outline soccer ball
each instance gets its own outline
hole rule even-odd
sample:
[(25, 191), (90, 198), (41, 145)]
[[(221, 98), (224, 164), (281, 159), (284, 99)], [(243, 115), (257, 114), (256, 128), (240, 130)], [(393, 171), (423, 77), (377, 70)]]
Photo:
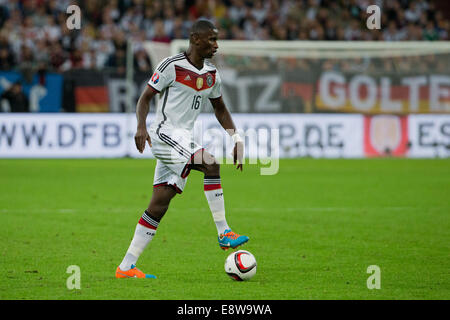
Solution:
[(227, 258), (225, 262), (225, 272), (233, 279), (237, 281), (242, 281), (251, 279), (255, 275), (257, 267), (256, 259), (251, 252), (244, 250), (238, 250), (238, 251), (231, 253)]

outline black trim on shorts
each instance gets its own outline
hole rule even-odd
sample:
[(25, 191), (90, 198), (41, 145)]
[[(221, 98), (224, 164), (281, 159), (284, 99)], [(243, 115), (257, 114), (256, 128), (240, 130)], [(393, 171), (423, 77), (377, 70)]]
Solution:
[(192, 162), (195, 156), (199, 151), (203, 151), (206, 149), (202, 148), (201, 148), (196, 151), (196, 152), (192, 154), (189, 161), (185, 166), (182, 171), (181, 176), (181, 178), (185, 179), (190, 173), (191, 170), (193, 165)]
[(181, 155), (189, 159), (192, 155), (189, 151), (168, 136), (163, 133), (161, 133), (158, 135), (161, 140), (170, 146), (171, 146)]
[(165, 182), (161, 183), (153, 185), (154, 188), (163, 186), (167, 186), (172, 188), (173, 189), (179, 194), (183, 193), (182, 192), (182, 190), (176, 186), (176, 184), (172, 185), (174, 184), (168, 184), (168, 182)]

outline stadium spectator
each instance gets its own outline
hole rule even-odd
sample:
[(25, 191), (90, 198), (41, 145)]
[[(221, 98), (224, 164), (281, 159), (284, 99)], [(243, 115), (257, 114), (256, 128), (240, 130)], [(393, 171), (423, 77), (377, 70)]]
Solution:
[(14, 53), (13, 55), (12, 49), (5, 34), (1, 33), (0, 36), (0, 70), (7, 70), (11, 68), (15, 63)]
[(52, 42), (52, 44), (50, 48), (50, 54), (49, 61), (50, 69), (58, 71), (62, 71), (62, 69), (61, 68), (67, 59), (68, 53), (64, 51), (60, 43), (58, 42)]
[(154, 35), (152, 39), (150, 40), (157, 42), (161, 42), (170, 43), (171, 40), (166, 31), (164, 27), (164, 23), (162, 19), (159, 18), (155, 20), (154, 25)]
[(429, 40), (437, 40), (439, 39), (439, 35), (435, 26), (434, 22), (430, 21), (428, 21), (425, 29), (423, 35), (424, 39)]
[[(168, 43), (174, 39), (188, 39), (188, 31), (193, 22), (200, 17), (210, 19), (219, 26), (219, 39), (254, 40), (366, 40), (396, 41), (401, 40), (449, 40), (450, 24), (448, 17), (438, 8), (435, 0), (391, 1), (373, 0), (283, 0), (277, 1), (249, 0), (216, 0), (212, 1), (198, 0), (113, 0), (109, 1), (91, 0), (79, 0), (78, 4), (82, 11), (82, 31), (67, 29), (66, 22), (67, 17), (66, 9), (73, 2), (69, 0), (40, 0), (12, 1), (0, 0), (0, 26), (3, 40), (0, 49), (0, 68), (18, 69), (22, 62), (33, 65), (46, 64), (46, 68), (57, 72), (79, 67), (84, 68), (95, 65), (97, 69), (110, 67), (115, 50), (126, 50), (125, 45), (127, 38), (139, 41), (151, 40)], [(376, 4), (382, 7), (382, 30), (367, 30), (365, 23), (367, 18), (366, 9), (369, 4)], [(82, 42), (89, 42), (89, 47), (84, 46)], [(48, 53), (48, 57), (44, 58), (44, 53)]]
[(11, 85), (11, 87), (7, 89), (1, 94), (0, 98), (0, 102), (1, 110), (5, 112), (29, 112), (29, 101), (23, 90), (22, 84), (18, 81)]
[(151, 73), (152, 71), (152, 67), (151, 62), (148, 56), (143, 48), (138, 48), (134, 54), (134, 66), (135, 70), (142, 72)]
[(106, 64), (106, 66), (110, 68), (114, 68), (119, 74), (125, 74), (126, 68), (126, 51), (123, 49), (119, 48), (114, 51), (110, 56)]

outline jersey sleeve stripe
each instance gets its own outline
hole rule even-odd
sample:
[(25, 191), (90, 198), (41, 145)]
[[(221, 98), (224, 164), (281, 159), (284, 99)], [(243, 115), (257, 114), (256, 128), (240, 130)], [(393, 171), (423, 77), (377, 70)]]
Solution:
[(162, 67), (165, 64), (169, 63), (169, 61), (176, 58), (181, 57), (181, 54), (176, 55), (171, 57), (167, 57), (161, 64), (158, 69)]
[(176, 61), (182, 60), (186, 58), (182, 57), (179, 57), (181, 58), (174, 59), (170, 61), (166, 64), (165, 64), (163, 68), (162, 66), (158, 69), (161, 73), (162, 72), (172, 63)]
[(167, 87), (165, 93), (164, 98), (163, 105), (161, 109), (161, 112), (163, 116), (163, 120), (160, 122), (156, 131), (156, 132), (159, 136), (159, 132), (161, 127), (167, 119), (167, 117), (164, 111), (165, 111), (165, 107), (167, 102), (167, 99), (170, 87)]
[(171, 58), (167, 58), (159, 67), (157, 70), (161, 72), (163, 72), (166, 67), (171, 63), (175, 61), (181, 60), (184, 59), (184, 55), (180, 55), (182, 54), (178, 55), (177, 55)]

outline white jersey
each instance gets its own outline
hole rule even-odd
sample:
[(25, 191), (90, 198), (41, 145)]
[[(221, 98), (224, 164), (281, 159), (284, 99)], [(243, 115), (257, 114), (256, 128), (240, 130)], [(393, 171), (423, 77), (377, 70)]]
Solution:
[(161, 93), (161, 98), (157, 107), (156, 114), (156, 119), (151, 123), (150, 130), (158, 133), (162, 129), (181, 129), (192, 131), (195, 122), (203, 106), (210, 99), (219, 98), (221, 95), (221, 82), (220, 77), (215, 66), (210, 63), (205, 61), (202, 69), (197, 69), (189, 60), (185, 52), (180, 54), (166, 58), (156, 68), (154, 73), (148, 83), (151, 88)]

